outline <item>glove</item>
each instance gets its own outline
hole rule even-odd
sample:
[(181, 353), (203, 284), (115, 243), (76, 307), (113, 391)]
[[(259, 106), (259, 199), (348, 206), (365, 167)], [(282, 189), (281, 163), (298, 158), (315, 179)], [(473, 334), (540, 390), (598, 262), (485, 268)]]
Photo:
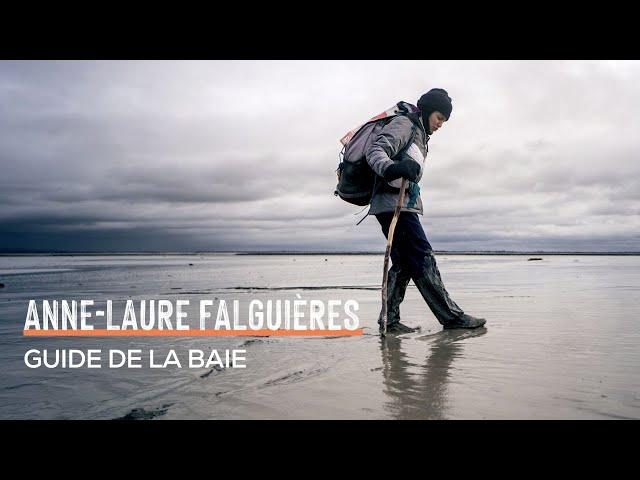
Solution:
[(420, 165), (416, 162), (412, 160), (406, 160), (404, 161), (396, 162), (389, 166), (384, 172), (383, 178), (387, 181), (391, 181), (401, 177), (405, 178), (410, 181), (415, 182), (420, 172)]

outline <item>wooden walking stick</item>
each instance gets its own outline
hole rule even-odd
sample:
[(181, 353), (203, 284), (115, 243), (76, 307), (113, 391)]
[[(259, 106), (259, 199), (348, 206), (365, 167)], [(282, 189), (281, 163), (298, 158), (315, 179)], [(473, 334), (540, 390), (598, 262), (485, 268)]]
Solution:
[(407, 185), (407, 179), (403, 178), (401, 185), (397, 203), (395, 208), (394, 215), (390, 224), (387, 239), (387, 244), (385, 254), (383, 271), (382, 292), (382, 307), (383, 329), (381, 336), (386, 336), (387, 330), (387, 312), (388, 314), (387, 296), (388, 266), (395, 228), (404, 201), (406, 185)]

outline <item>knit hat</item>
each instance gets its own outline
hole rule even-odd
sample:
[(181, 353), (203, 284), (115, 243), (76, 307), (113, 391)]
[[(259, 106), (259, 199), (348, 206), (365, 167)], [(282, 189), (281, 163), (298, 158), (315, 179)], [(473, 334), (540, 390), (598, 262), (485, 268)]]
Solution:
[(438, 88), (434, 88), (429, 91), (420, 97), (417, 103), (418, 108), (420, 109), (427, 118), (432, 112), (437, 111), (443, 114), (448, 121), (452, 111), (452, 100), (449, 96), (446, 90)]

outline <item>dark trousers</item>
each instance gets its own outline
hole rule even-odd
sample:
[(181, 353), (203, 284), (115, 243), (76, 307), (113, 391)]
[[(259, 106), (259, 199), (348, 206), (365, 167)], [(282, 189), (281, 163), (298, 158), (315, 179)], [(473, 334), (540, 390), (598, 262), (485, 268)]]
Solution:
[[(416, 213), (406, 212), (401, 212), (396, 225), (390, 256), (393, 264), (399, 266), (413, 278), (421, 274), (423, 269), (425, 256), (432, 252), (432, 248), (428, 240)], [(386, 212), (375, 215), (382, 228), (385, 238), (388, 238), (388, 234), (391, 221), (393, 217), (393, 212)]]
[[(439, 272), (432, 248), (427, 238), (416, 213), (406, 212), (401, 212), (397, 222), (390, 254), (393, 265), (389, 270), (387, 287), (388, 325), (400, 322), (399, 304), (403, 301), (406, 289), (410, 279), (414, 280), (415, 285), (438, 321), (444, 326), (458, 323), (464, 314), (462, 310), (448, 295)], [(393, 212), (384, 212), (376, 215), (384, 233), (387, 238), (392, 217)], [(378, 320), (382, 325), (382, 313)]]

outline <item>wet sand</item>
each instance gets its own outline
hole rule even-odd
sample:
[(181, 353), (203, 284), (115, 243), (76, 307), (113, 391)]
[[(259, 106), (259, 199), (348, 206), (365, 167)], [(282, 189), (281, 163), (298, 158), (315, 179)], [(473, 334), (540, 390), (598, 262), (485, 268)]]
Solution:
[[(640, 308), (640, 257), (564, 256), (512, 256), (437, 255), (442, 277), (452, 297), (466, 312), (487, 318), (487, 327), (476, 331), (443, 331), (411, 283), (400, 311), (405, 324), (422, 327), (419, 333), (380, 339), (376, 324), (380, 301), (381, 255), (335, 256), (156, 255), (152, 256), (0, 257), (0, 339), (0, 419), (73, 419), (581, 419), (640, 418), (640, 325), (636, 318)], [(360, 337), (91, 338), (26, 338), (21, 335), (29, 299), (160, 299), (189, 299), (194, 305), (202, 298), (238, 300), (245, 306), (252, 299), (293, 299), (297, 293), (306, 299), (356, 299), (359, 303), (360, 324), (365, 334)], [(29, 348), (138, 348), (163, 353), (173, 349), (184, 358), (188, 349), (245, 349), (247, 368), (157, 369), (27, 369), (22, 357)]]

